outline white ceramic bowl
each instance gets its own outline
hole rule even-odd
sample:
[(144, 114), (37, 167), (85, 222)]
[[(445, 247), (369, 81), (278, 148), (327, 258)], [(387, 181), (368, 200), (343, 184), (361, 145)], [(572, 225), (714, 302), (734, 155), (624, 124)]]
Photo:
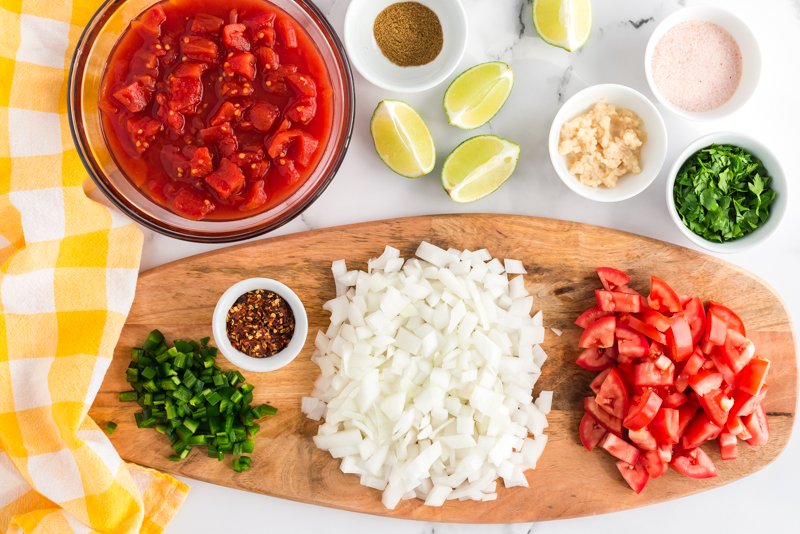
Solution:
[[(789, 194), (787, 178), (779, 161), (769, 149), (757, 140), (745, 134), (730, 132), (716, 132), (701, 137), (689, 144), (683, 152), (678, 156), (669, 173), (666, 186), (666, 197), (668, 210), (673, 221), (682, 233), (690, 240), (701, 247), (717, 253), (731, 253), (744, 251), (766, 240), (779, 226), (786, 212)], [(683, 164), (696, 152), (714, 143), (740, 146), (761, 160), (767, 172), (772, 179), (770, 186), (778, 194), (770, 209), (770, 216), (764, 224), (753, 232), (739, 239), (722, 243), (711, 242), (694, 233), (684, 225), (676, 210), (673, 193), (675, 179)]]
[[(595, 201), (608, 202), (622, 201), (632, 197), (645, 190), (655, 180), (663, 165), (667, 150), (667, 132), (663, 119), (657, 109), (644, 95), (626, 86), (614, 84), (603, 84), (588, 87), (577, 93), (564, 103), (552, 122), (549, 135), (549, 153), (552, 164), (557, 174), (568, 187), (580, 195)], [(558, 153), (558, 148), (561, 129), (564, 123), (587, 111), (600, 100), (614, 105), (632, 110), (642, 119), (647, 138), (641, 153), (641, 172), (622, 177), (615, 188), (590, 187), (583, 184), (568, 170), (566, 158)]]
[(346, 12), (344, 24), (344, 41), (351, 62), (367, 81), (388, 90), (402, 92), (418, 92), (432, 88), (446, 79), (457, 67), (465, 51), (468, 32), (466, 13), (460, 0), (415, 0), (433, 10), (438, 17), (443, 30), (443, 46), (438, 56), (431, 62), (422, 66), (402, 67), (393, 63), (383, 55), (374, 37), (373, 28), (374, 20), (381, 11), (398, 0), (352, 0)]
[[(277, 370), (285, 366), (295, 359), (302, 349), (306, 340), (308, 329), (308, 322), (305, 308), (297, 295), (285, 285), (275, 280), (264, 278), (249, 278), (236, 283), (223, 293), (216, 306), (212, 318), (212, 333), (216, 344), (223, 356), (234, 365), (245, 370), (255, 372), (265, 372)], [(290, 342), (283, 350), (272, 356), (265, 358), (254, 358), (243, 353), (233, 347), (227, 335), (226, 318), (228, 312), (238, 298), (245, 293), (258, 289), (271, 291), (282, 297), (288, 304), (293, 312), (295, 320), (295, 328), (293, 336)]]
[[(650, 37), (646, 49), (644, 58), (646, 79), (652, 92), (664, 107), (685, 118), (693, 120), (710, 120), (722, 118), (737, 110), (747, 102), (755, 91), (761, 75), (761, 58), (759, 45), (754, 35), (746, 23), (728, 11), (715, 6), (694, 6), (683, 8), (670, 15), (657, 25)], [(652, 70), (652, 60), (655, 47), (667, 31), (683, 22), (696, 20), (712, 22), (727, 30), (738, 43), (742, 56), (742, 75), (740, 83), (732, 97), (720, 107), (706, 112), (690, 112), (677, 107), (663, 96), (654, 82)]]

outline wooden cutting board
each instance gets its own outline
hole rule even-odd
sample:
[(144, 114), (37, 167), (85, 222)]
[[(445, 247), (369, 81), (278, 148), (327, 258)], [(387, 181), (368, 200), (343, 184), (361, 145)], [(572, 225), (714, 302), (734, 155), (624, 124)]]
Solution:
[[(120, 426), (111, 438), (124, 459), (164, 471), (209, 482), (303, 502), (380, 515), (431, 521), (478, 523), (526, 522), (611, 512), (667, 500), (723, 485), (759, 470), (776, 458), (789, 440), (796, 408), (797, 376), (795, 346), (790, 321), (781, 299), (759, 279), (728, 263), (688, 249), (623, 232), (568, 222), (517, 216), (487, 215), (443, 215), (390, 220), (328, 229), (264, 240), (184, 259), (141, 274), (137, 294), (105, 381), (90, 414), (100, 423), (114, 419)], [(496, 256), (522, 259), (528, 270), (527, 287), (544, 313), (546, 326), (563, 329), (561, 338), (549, 332), (543, 346), (550, 355), (536, 388), (555, 390), (554, 409), (549, 418), (549, 442), (536, 470), (527, 472), (530, 488), (500, 489), (498, 499), (490, 503), (449, 502), (442, 508), (424, 507), (418, 500), (404, 501), (393, 512), (383, 508), (379, 492), (359, 485), (357, 476), (341, 474), (338, 461), (315, 448), (311, 439), (319, 425), (300, 414), (300, 398), (310, 393), (319, 369), (310, 361), (315, 331), (328, 327), (328, 316), (320, 307), (335, 294), (329, 268), (332, 260), (346, 258), (350, 269), (363, 268), (389, 243), (409, 257), (421, 240), (457, 249), (486, 247)], [(579, 329), (571, 324), (579, 312), (593, 303), (593, 290), (599, 285), (593, 269), (597, 265), (612, 265), (633, 275), (632, 287), (645, 291), (651, 274), (657, 274), (683, 293), (721, 301), (740, 313), (760, 354), (773, 360), (766, 403), (771, 431), (769, 444), (755, 449), (741, 443), (739, 460), (721, 461), (715, 444), (705, 447), (719, 469), (719, 477), (699, 482), (671, 472), (650, 483), (642, 495), (634, 495), (621, 478), (610, 456), (600, 450), (586, 452), (578, 441), (577, 428), (591, 375), (575, 366)], [(179, 464), (167, 460), (170, 449), (166, 438), (150, 429), (137, 429), (134, 422), (135, 403), (119, 403), (118, 392), (129, 389), (124, 379), (131, 346), (139, 346), (152, 328), (160, 328), (170, 340), (177, 337), (199, 338), (210, 335), (211, 313), (221, 292), (240, 279), (257, 276), (275, 278), (292, 287), (306, 305), (310, 326), (305, 350), (290, 366), (273, 373), (244, 373), (255, 386), (255, 402), (269, 402), (279, 408), (279, 415), (264, 421), (256, 443), (252, 470), (241, 475), (197, 450)], [(230, 366), (220, 357), (222, 367)]]

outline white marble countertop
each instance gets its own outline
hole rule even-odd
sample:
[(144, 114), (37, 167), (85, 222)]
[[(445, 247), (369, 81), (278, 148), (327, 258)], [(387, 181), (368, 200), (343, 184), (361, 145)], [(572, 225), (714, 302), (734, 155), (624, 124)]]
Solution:
[[(621, 229), (691, 247), (671, 221), (665, 204), (665, 170), (645, 193), (620, 204), (604, 205), (577, 197), (557, 178), (547, 157), (546, 138), (552, 117), (565, 97), (590, 84), (613, 82), (628, 85), (652, 97), (646, 83), (643, 65), (644, 48), (656, 23), (687, 2), (680, 0), (604, 0), (594, 2), (594, 32), (581, 52), (572, 55), (543, 43), (532, 29), (530, 0), (464, 0), (469, 17), (470, 39), (461, 69), (489, 59), (501, 59), (513, 65), (517, 83), (507, 105), (489, 125), (469, 134), (448, 126), (439, 104), (446, 84), (418, 95), (392, 94), (373, 86), (356, 74), (357, 109), (355, 130), (345, 162), (327, 191), (301, 216), (271, 235), (277, 235), (348, 223), (409, 215), (455, 212), (489, 212), (523, 214), (573, 220)], [(192, 493), (168, 530), (172, 532), (234, 532), (255, 528), (267, 532), (329, 532), (401, 534), (443, 532), (506, 533), (631, 532), (645, 527), (651, 534), (709, 529), (714, 532), (786, 532), (800, 521), (796, 478), (800, 470), (800, 439), (796, 438), (773, 464), (745, 479), (715, 490), (667, 503), (604, 516), (512, 526), (468, 526), (419, 523), (344, 512), (257, 495), (189, 480)], [(661, 108), (670, 133), (667, 166), (692, 139), (712, 131), (728, 129), (749, 132), (770, 146), (780, 158), (790, 181), (800, 174), (798, 155), (800, 104), (796, 91), (800, 81), (800, 0), (715, 0), (748, 21), (759, 39), (764, 60), (762, 78), (755, 96), (742, 110), (723, 120), (707, 123), (689, 123)], [(475, 133), (494, 132), (521, 143), (523, 154), (515, 175), (500, 190), (484, 200), (468, 205), (453, 204), (441, 189), (436, 172), (420, 181), (402, 179), (385, 168), (374, 153), (367, 123), (378, 100), (399, 97), (414, 105), (426, 118), (438, 145), (440, 161), (455, 145)], [(800, 259), (800, 211), (790, 204), (789, 213), (774, 237), (754, 251), (725, 257), (767, 280), (783, 297), (800, 327), (800, 283), (796, 274)], [(147, 233), (142, 269), (209, 250), (209, 246), (186, 243)], [(318, 0), (337, 30), (341, 30), (348, 0)]]

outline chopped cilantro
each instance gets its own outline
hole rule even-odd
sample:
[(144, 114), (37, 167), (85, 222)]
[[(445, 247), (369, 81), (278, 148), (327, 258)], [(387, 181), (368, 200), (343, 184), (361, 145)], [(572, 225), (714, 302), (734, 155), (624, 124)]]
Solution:
[(776, 197), (775, 191), (770, 188), (771, 179), (760, 160), (742, 148), (734, 145), (712, 144), (691, 156), (683, 165), (677, 175), (673, 191), (676, 208), (685, 226), (698, 235), (712, 242), (724, 242), (738, 239), (754, 231), (768, 219), (771, 205)]

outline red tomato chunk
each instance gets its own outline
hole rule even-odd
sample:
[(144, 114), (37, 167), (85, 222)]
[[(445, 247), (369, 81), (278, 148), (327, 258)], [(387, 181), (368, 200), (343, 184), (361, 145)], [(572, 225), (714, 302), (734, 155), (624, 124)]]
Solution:
[(288, 14), (272, 4), (254, 0), (233, 0), (221, 3), (205, 2), (200, 9), (192, 0), (166, 0), (141, 13), (116, 44), (103, 77), (100, 100), (103, 126), (112, 154), (125, 175), (154, 202), (186, 218), (228, 220), (242, 218), (273, 207), (290, 197), (311, 175), (330, 136), (332, 124), (332, 89), (323, 58), (307, 33)]
[(584, 413), (579, 426), (580, 441), (589, 452), (599, 445), (617, 459), (616, 465), (622, 477), (636, 493), (640, 493), (649, 481), (664, 474), (668, 466), (687, 477), (700, 479), (717, 476), (717, 468), (701, 446), (715, 440), (723, 460), (734, 460), (739, 455), (738, 442), (744, 441), (751, 446), (761, 446), (769, 440), (769, 422), (764, 404), (770, 361), (758, 355), (756, 346), (746, 335), (744, 323), (736, 313), (722, 304), (711, 301), (705, 306), (699, 297), (679, 295), (667, 282), (655, 276), (650, 277), (650, 294), (646, 300), (630, 285), (631, 279), (626, 273), (611, 267), (597, 267), (597, 273), (602, 289), (595, 289), (596, 304), (585, 310), (574, 322), (583, 330), (578, 343), (582, 350), (576, 361), (577, 365), (596, 374), (589, 386), (596, 396), (584, 398)]

